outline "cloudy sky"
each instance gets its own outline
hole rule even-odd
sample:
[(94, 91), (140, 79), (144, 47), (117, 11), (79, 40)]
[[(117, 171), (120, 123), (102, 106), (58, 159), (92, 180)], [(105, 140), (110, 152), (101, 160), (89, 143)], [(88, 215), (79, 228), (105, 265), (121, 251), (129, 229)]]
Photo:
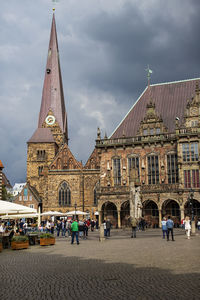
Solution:
[(47, 55), (52, 15), (52, 6), (56, 7), (56, 21), (66, 107), (68, 115), (69, 136), (70, 140), (69, 145), (76, 158), (85, 162), (94, 148), (97, 129), (99, 125), (103, 138), (106, 131), (109, 136), (148, 84), (145, 70), (148, 64), (154, 72), (150, 83), (158, 83), (200, 77), (200, 43), (199, 39), (200, 17), (200, 0), (68, 0), (60, 0), (54, 5), (51, 0), (8, 0), (1, 1), (0, 22), (0, 157), (5, 167), (5, 173), (12, 184), (26, 181), (26, 143), (37, 127)]

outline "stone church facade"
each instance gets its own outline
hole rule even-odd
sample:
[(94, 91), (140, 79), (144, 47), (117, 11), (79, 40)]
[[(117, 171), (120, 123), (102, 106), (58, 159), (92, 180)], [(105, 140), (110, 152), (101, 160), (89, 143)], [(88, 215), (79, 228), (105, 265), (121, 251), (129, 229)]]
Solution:
[(110, 218), (114, 226), (126, 226), (130, 215), (144, 217), (151, 227), (159, 226), (164, 215), (171, 215), (177, 227), (185, 214), (193, 214), (196, 219), (200, 216), (199, 146), (200, 130), (200, 93), (199, 89), (200, 79), (188, 80), (148, 86), (110, 137), (102, 139), (98, 129), (95, 148), (85, 165), (76, 160), (69, 147), (68, 140), (67, 115), (65, 105), (60, 66), (55, 19), (54, 14), (52, 24), (41, 104), (37, 129), (28, 142), (27, 157), (27, 184), (37, 191), (42, 204), (42, 211), (55, 210), (65, 212), (73, 210), (75, 206), (80, 210), (87, 211), (92, 219), (98, 211), (100, 223), (105, 218)]

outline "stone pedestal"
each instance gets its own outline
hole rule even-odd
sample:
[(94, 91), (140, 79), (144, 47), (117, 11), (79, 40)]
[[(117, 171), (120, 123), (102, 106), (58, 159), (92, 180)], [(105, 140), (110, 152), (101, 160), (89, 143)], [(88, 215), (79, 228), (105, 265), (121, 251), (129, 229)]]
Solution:
[(196, 232), (195, 221), (191, 221), (191, 233), (195, 233)]
[(160, 208), (159, 210), (159, 228), (163, 227), (161, 225), (162, 217), (162, 213)]
[(102, 223), (102, 211), (99, 211), (99, 228)]
[(117, 211), (118, 215), (118, 228), (121, 228), (121, 221), (120, 210)]
[(181, 222), (184, 218), (185, 220), (184, 213), (184, 209), (182, 209), (180, 210), (181, 214)]
[(101, 242), (105, 241), (104, 232), (104, 226), (102, 223), (100, 226), (100, 232), (99, 241)]

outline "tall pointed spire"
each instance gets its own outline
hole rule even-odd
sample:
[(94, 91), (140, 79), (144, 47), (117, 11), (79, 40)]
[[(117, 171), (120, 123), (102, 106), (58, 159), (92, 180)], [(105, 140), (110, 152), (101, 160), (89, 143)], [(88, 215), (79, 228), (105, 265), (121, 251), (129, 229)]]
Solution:
[(63, 141), (68, 141), (67, 115), (66, 112), (65, 107), (64, 94), (63, 89), (61, 72), (59, 58), (59, 54), (56, 29), (55, 16), (53, 12), (52, 22), (48, 54), (43, 89), (41, 105), (38, 123), (38, 128), (46, 127), (45, 126), (51, 123), (45, 122), (48, 115), (53, 115), (54, 120), (60, 128), (61, 132), (63, 136)]

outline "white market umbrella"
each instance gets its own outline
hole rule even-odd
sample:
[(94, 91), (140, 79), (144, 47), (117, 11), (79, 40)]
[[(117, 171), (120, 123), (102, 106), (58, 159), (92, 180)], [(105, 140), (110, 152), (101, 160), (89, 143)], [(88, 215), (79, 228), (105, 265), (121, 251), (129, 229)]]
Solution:
[(9, 215), (4, 215), (0, 216), (1, 219), (14, 219), (29, 218), (36, 218), (38, 217), (38, 213), (34, 213), (32, 214), (19, 214), (11, 215), (13, 214)]
[(82, 211), (76, 210), (78, 211), (71, 211), (67, 213), (63, 214), (68, 216), (77, 215), (88, 215), (88, 213)]
[(6, 201), (0, 200), (0, 214), (13, 214), (11, 215), (18, 214), (28, 214), (37, 213), (37, 210), (29, 207)]
[(99, 212), (97, 210), (94, 215), (99, 215)]
[(41, 214), (43, 216), (64, 216), (64, 214), (60, 212), (56, 211), (48, 211)]

